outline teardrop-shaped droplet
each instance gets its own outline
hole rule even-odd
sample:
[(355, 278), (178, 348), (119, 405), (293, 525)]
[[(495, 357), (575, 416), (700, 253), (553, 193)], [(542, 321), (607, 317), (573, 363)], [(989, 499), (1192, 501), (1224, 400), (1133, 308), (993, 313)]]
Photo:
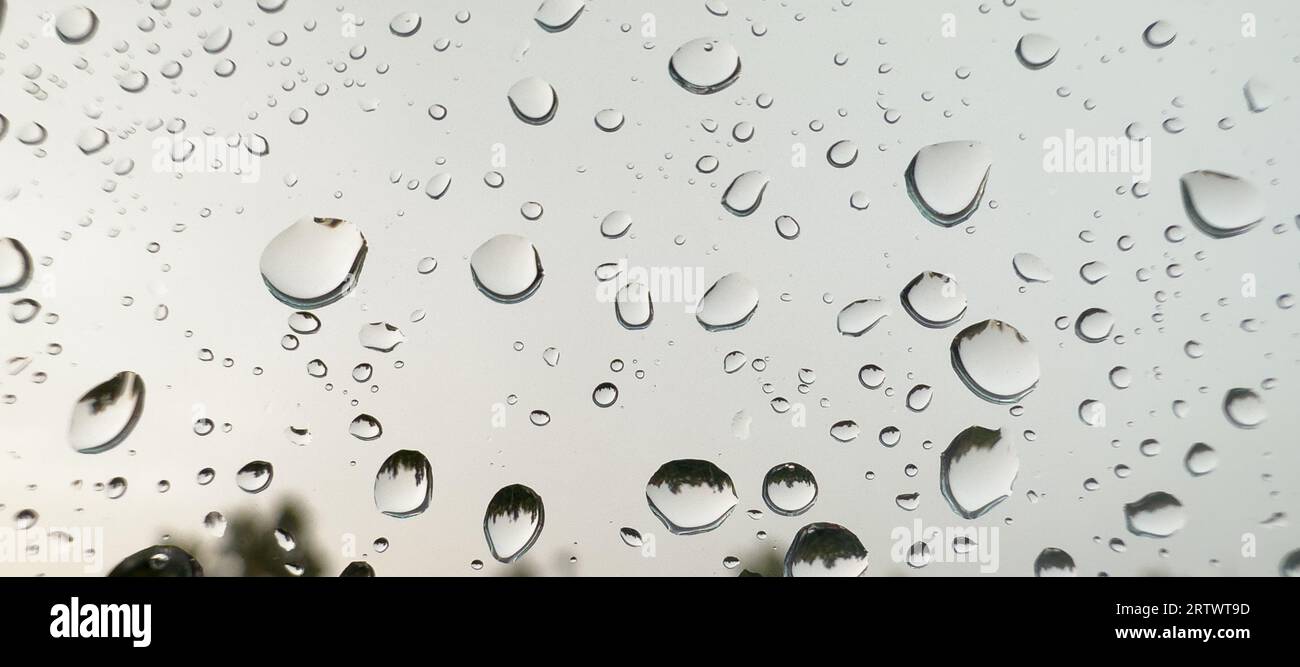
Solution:
[(769, 183), (769, 177), (762, 171), (755, 170), (742, 173), (734, 179), (724, 192), (721, 202), (724, 208), (731, 213), (739, 217), (748, 216), (757, 210), (762, 201), (765, 190)]
[(344, 297), (356, 286), (367, 252), (367, 241), (354, 223), (340, 219), (307, 217), (297, 221), (278, 234), (266, 247), (261, 257), (260, 268), (263, 279), (272, 295), (282, 302), (295, 308), (307, 310), (323, 307)]
[(539, 537), (544, 526), (544, 507), (541, 497), (529, 487), (517, 484), (501, 488), (489, 502), (484, 519), (483, 529), (493, 557), (503, 563), (511, 563), (523, 556)]
[(133, 372), (123, 371), (88, 391), (74, 406), (69, 429), (69, 441), (76, 451), (88, 454), (102, 453), (115, 447), (127, 438), (140, 418), (144, 407), (145, 387), (142, 379)]
[(1276, 101), (1276, 96), (1271, 85), (1253, 76), (1243, 87), (1243, 92), (1250, 110), (1255, 113), (1263, 112), (1272, 106)]
[(720, 331), (738, 328), (746, 324), (756, 311), (759, 304), (759, 296), (758, 289), (750, 279), (739, 273), (732, 273), (724, 276), (705, 292), (696, 307), (696, 316), (699, 323), (708, 331)]
[(940, 480), (941, 492), (954, 512), (967, 519), (976, 518), (986, 513), (1009, 496), (1019, 468), (1019, 458), (1012, 450), (1010, 441), (1002, 439), (1001, 430), (992, 430), (973, 425), (958, 434), (941, 456)]
[(510, 234), (501, 234), (490, 239), (478, 247), (470, 258), (471, 273), (475, 284), (481, 292), (493, 300), (505, 303), (517, 303), (530, 297), (540, 286), (544, 274), (539, 253), (529, 240), (521, 236)]
[(844, 527), (833, 523), (819, 522), (804, 526), (794, 537), (784, 560), (784, 574), (790, 577), (818, 576), (823, 577), (857, 577), (862, 575), (868, 567), (868, 556), (867, 551), (855, 534)]
[(711, 462), (701, 460), (686, 459), (669, 462), (660, 467), (647, 483), (646, 496), (650, 508), (670, 532), (680, 536), (706, 532), (722, 524), (734, 509), (738, 501), (734, 485), (730, 477)]
[(844, 168), (853, 164), (856, 160), (859, 154), (857, 146), (852, 140), (840, 140), (831, 145), (827, 152), (827, 160), (833, 167), (840, 168)]
[(529, 77), (516, 82), (509, 90), (507, 95), (510, 106), (519, 119), (531, 125), (542, 125), (552, 120), (558, 107), (558, 97), (553, 87), (545, 81), (537, 77)]
[(1052, 37), (1036, 33), (1032, 33), (1022, 36), (1016, 47), (1016, 55), (1022, 65), (1032, 70), (1045, 68), (1053, 62), (1059, 53), (1059, 43)]
[(544, 0), (534, 14), (534, 19), (539, 26), (548, 32), (561, 32), (572, 26), (582, 14), (585, 6), (585, 0)]
[(265, 461), (252, 461), (241, 468), (236, 474), (236, 485), (242, 490), (251, 494), (257, 494), (267, 489), (273, 480), (274, 472), (273, 466)]
[(1181, 179), (1181, 183), (1184, 207), (1189, 218), (1201, 231), (1214, 238), (1226, 238), (1247, 232), (1264, 219), (1265, 205), (1262, 195), (1252, 184), (1235, 176), (1214, 171), (1202, 170), (1185, 173)]
[(785, 516), (796, 516), (802, 514), (812, 507), (817, 498), (818, 488), (815, 478), (807, 468), (795, 463), (785, 463), (776, 466), (769, 470), (764, 478), (763, 497), (766, 504), (773, 512)]
[(1097, 343), (1107, 340), (1112, 333), (1115, 325), (1115, 318), (1110, 312), (1099, 308), (1090, 308), (1081, 313), (1076, 322), (1075, 330), (1078, 337), (1086, 342)]
[(905, 287), (901, 294), (901, 301), (904, 308), (918, 323), (931, 328), (942, 328), (956, 323), (964, 314), (967, 307), (967, 298), (965, 293), (951, 276), (931, 271), (927, 271), (920, 274)]
[(980, 205), (991, 169), (993, 151), (984, 144), (973, 141), (951, 141), (927, 146), (919, 150), (908, 167), (905, 177), (909, 194), (921, 213), (934, 223), (947, 227), (956, 225), (970, 218)]
[(1175, 28), (1170, 22), (1163, 20), (1158, 20), (1148, 25), (1143, 34), (1143, 40), (1150, 48), (1162, 48), (1167, 46), (1175, 40), (1177, 34)]
[(869, 331), (885, 317), (890, 314), (891, 310), (885, 302), (879, 299), (863, 299), (851, 303), (842, 309), (837, 316), (837, 330), (843, 335), (856, 337), (864, 334)]
[(966, 328), (955, 337), (950, 347), (952, 364), (958, 376), (972, 392), (988, 401), (996, 403), (1012, 403), (1021, 399), (1036, 387), (1040, 374), (1038, 355), (1030, 341), (1011, 325), (997, 320), (986, 320)]
[(16, 239), (4, 237), (0, 237), (0, 293), (16, 292), (25, 288), (30, 281), (33, 269), (32, 257), (26, 247)]
[(711, 38), (699, 38), (685, 43), (672, 54), (669, 64), (669, 72), (672, 79), (687, 91), (703, 95), (715, 93), (726, 88), (736, 81), (741, 71), (741, 62), (734, 46), (727, 42)]
[(1186, 525), (1186, 516), (1181, 501), (1166, 492), (1153, 492), (1132, 503), (1126, 504), (1124, 510), (1127, 527), (1134, 535), (1154, 537), (1167, 537), (1174, 534)]
[(1037, 283), (1043, 283), (1050, 282), (1054, 276), (1047, 264), (1038, 256), (1028, 253), (1017, 253), (1013, 258), (1013, 268), (1018, 276), (1026, 282)]
[(1072, 557), (1065, 551), (1054, 547), (1044, 548), (1036, 558), (1034, 562), (1034, 576), (1039, 577), (1072, 577), (1077, 576), (1075, 563)]
[(440, 172), (432, 176), (428, 181), (426, 185), (425, 193), (429, 198), (437, 200), (442, 198), (447, 192), (450, 186), (452, 178), (451, 174), (444, 172)]
[(607, 214), (602, 220), (600, 227), (600, 232), (605, 238), (614, 239), (619, 238), (625, 235), (631, 227), (633, 220), (631, 214), (622, 210), (614, 210)]
[(420, 514), (427, 509), (432, 493), (432, 468), (428, 460), (422, 453), (412, 450), (399, 450), (390, 456), (381, 466), (376, 475), (373, 492), (376, 508), (387, 515), (399, 518), (406, 518)]
[(1245, 429), (1252, 429), (1263, 423), (1268, 418), (1267, 409), (1259, 393), (1250, 388), (1234, 388), (1226, 392), (1223, 405), (1224, 412), (1231, 423), (1235, 426)]

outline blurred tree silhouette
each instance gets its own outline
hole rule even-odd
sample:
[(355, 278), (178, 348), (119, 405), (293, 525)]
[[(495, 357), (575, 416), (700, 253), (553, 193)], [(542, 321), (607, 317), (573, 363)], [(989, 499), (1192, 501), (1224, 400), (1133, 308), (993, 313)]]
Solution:
[[(265, 514), (252, 509), (242, 509), (227, 518), (226, 531), (222, 537), (197, 540), (192, 545), (180, 545), (194, 555), (202, 565), (207, 576), (281, 577), (300, 576), (323, 576), (325, 563), (314, 543), (311, 527), (310, 515), (299, 501), (293, 498), (284, 498), (274, 510)], [(279, 529), (292, 539), (293, 547), (286, 551), (275, 533)]]

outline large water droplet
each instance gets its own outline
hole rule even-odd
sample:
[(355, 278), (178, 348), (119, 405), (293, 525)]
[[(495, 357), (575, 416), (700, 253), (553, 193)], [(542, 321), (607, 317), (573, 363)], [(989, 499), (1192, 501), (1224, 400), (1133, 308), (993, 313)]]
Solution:
[(540, 27), (549, 32), (561, 32), (572, 26), (582, 14), (585, 6), (584, 0), (544, 0), (534, 14), (534, 19)]
[(701, 460), (684, 459), (669, 462), (660, 467), (647, 483), (646, 496), (650, 508), (672, 534), (687, 535), (706, 532), (722, 524), (734, 509), (738, 500), (731, 478), (711, 462)]
[(1053, 62), (1059, 53), (1059, 43), (1053, 38), (1044, 34), (1031, 33), (1023, 36), (1019, 41), (1016, 48), (1016, 54), (1020, 62), (1026, 67), (1032, 70), (1045, 68)]
[(102, 453), (118, 445), (129, 435), (141, 416), (144, 407), (145, 389), (143, 380), (133, 372), (123, 371), (88, 391), (74, 406), (69, 429), (69, 441), (76, 451), (89, 454)]
[(736, 81), (741, 71), (741, 63), (737, 51), (730, 43), (712, 38), (698, 38), (682, 45), (671, 56), (669, 64), (669, 73), (673, 80), (686, 90), (696, 94), (712, 94), (724, 89)]
[(531, 125), (542, 125), (552, 120), (558, 107), (558, 97), (553, 87), (545, 81), (537, 77), (529, 77), (516, 82), (509, 90), (507, 95), (511, 108), (519, 119)]
[(1076, 569), (1074, 560), (1068, 553), (1058, 548), (1049, 547), (1040, 552), (1034, 562), (1034, 576), (1039, 577), (1076, 577)]
[(769, 470), (764, 478), (763, 497), (765, 502), (772, 511), (783, 516), (796, 516), (802, 514), (812, 507), (817, 498), (818, 488), (815, 478), (807, 468), (795, 463), (785, 463), (776, 466)]
[(1234, 236), (1250, 230), (1264, 218), (1265, 206), (1262, 196), (1252, 184), (1235, 176), (1218, 172), (1202, 170), (1185, 173), (1181, 180), (1184, 207), (1189, 218), (1201, 231), (1214, 238), (1224, 238)]
[(1009, 496), (1019, 468), (1019, 458), (1012, 450), (1010, 441), (1004, 441), (1000, 430), (992, 430), (972, 425), (958, 434), (941, 456), (940, 483), (941, 492), (953, 510), (964, 518), (973, 519), (983, 515)]
[(517, 303), (530, 297), (540, 286), (543, 276), (543, 270), (539, 253), (529, 240), (521, 236), (510, 234), (501, 234), (490, 239), (478, 247), (470, 258), (471, 273), (475, 284), (482, 293), (494, 300), (504, 303)]
[(721, 202), (725, 209), (735, 215), (741, 217), (748, 216), (757, 210), (762, 201), (765, 190), (769, 182), (769, 178), (764, 172), (755, 170), (742, 173), (734, 179), (724, 192)]
[(1252, 429), (1263, 423), (1267, 418), (1267, 410), (1261, 396), (1254, 390), (1247, 388), (1234, 388), (1226, 392), (1223, 404), (1224, 412), (1231, 423), (1235, 426), (1245, 429)]
[(1027, 282), (1047, 283), (1051, 281), (1054, 276), (1047, 264), (1041, 258), (1029, 253), (1017, 253), (1013, 258), (1013, 268), (1018, 276)]
[(784, 574), (791, 577), (812, 576), (839, 577), (860, 577), (868, 568), (868, 553), (855, 534), (839, 524), (820, 522), (803, 526), (795, 536), (787, 552), (784, 562)]
[(920, 274), (905, 287), (901, 294), (901, 301), (904, 308), (918, 323), (931, 328), (942, 328), (956, 323), (964, 314), (967, 307), (967, 298), (965, 293), (952, 277), (940, 273), (927, 271)]
[(374, 497), (376, 508), (387, 515), (400, 518), (406, 518), (420, 514), (427, 509), (432, 493), (432, 469), (428, 460), (422, 453), (412, 450), (399, 450), (390, 456), (381, 466), (376, 475), (374, 486)]
[(95, 34), (98, 24), (98, 18), (93, 11), (84, 6), (79, 5), (66, 8), (57, 14), (54, 24), (55, 32), (64, 43), (77, 44), (87, 41)]
[(909, 194), (921, 213), (928, 219), (942, 226), (950, 227), (965, 221), (977, 210), (985, 190), (992, 163), (992, 151), (982, 143), (971, 141), (953, 141), (930, 145), (920, 149), (908, 167), (905, 177)]
[(638, 282), (631, 282), (622, 287), (616, 295), (615, 306), (617, 320), (625, 329), (642, 329), (650, 325), (654, 313), (652, 299), (648, 288)]
[(493, 557), (503, 563), (511, 563), (523, 556), (539, 537), (544, 524), (544, 507), (541, 497), (529, 487), (515, 484), (500, 489), (489, 502), (484, 519), (483, 529)]
[(1127, 527), (1134, 535), (1154, 537), (1167, 537), (1179, 531), (1186, 523), (1186, 516), (1182, 504), (1173, 496), (1165, 492), (1153, 492), (1132, 503), (1126, 504), (1124, 510)]
[(950, 348), (953, 367), (959, 377), (973, 393), (988, 401), (998, 403), (1012, 403), (1022, 398), (1034, 389), (1039, 379), (1040, 371), (1038, 356), (1032, 344), (1012, 325), (996, 320), (986, 320), (966, 328), (955, 337)]
[(14, 292), (24, 289), (30, 281), (33, 267), (31, 255), (23, 244), (15, 238), (0, 237), (0, 293)]
[(273, 479), (274, 471), (272, 464), (265, 461), (252, 461), (241, 468), (236, 474), (236, 485), (242, 490), (251, 494), (257, 494), (268, 488)]
[(720, 278), (701, 298), (696, 308), (696, 318), (707, 331), (718, 331), (738, 328), (746, 324), (756, 311), (759, 303), (759, 295), (757, 287), (745, 275), (738, 273), (731, 273)]
[(354, 223), (340, 219), (306, 217), (289, 226), (268, 243), (261, 257), (260, 270), (268, 289), (281, 302), (300, 309), (315, 309), (333, 303), (347, 294), (356, 286), (367, 252), (367, 241)]

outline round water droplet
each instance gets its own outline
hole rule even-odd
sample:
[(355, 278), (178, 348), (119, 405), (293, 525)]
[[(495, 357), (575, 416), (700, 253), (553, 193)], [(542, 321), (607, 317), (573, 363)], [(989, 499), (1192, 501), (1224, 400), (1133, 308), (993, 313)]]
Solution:
[(145, 387), (142, 379), (133, 372), (123, 371), (88, 391), (74, 406), (69, 429), (69, 440), (73, 449), (81, 453), (94, 454), (105, 452), (121, 443), (131, 432), (140, 418), (144, 407)]
[(484, 519), (483, 528), (492, 556), (502, 563), (511, 563), (522, 557), (540, 536), (544, 523), (544, 507), (541, 497), (529, 487), (517, 484), (501, 488), (489, 502)]
[(741, 69), (741, 62), (734, 46), (727, 42), (711, 38), (698, 38), (684, 44), (673, 53), (669, 62), (669, 72), (672, 79), (687, 91), (702, 95), (715, 93), (728, 87), (738, 79)]
[(483, 294), (496, 301), (504, 303), (517, 303), (530, 297), (540, 286), (544, 274), (539, 253), (529, 240), (521, 236), (509, 234), (501, 234), (490, 239), (478, 247), (470, 257), (471, 274), (475, 284)]
[(600, 232), (605, 238), (614, 239), (624, 236), (629, 230), (633, 221), (631, 214), (626, 211), (620, 210), (615, 210), (608, 213), (602, 220), (600, 226)]
[(377, 472), (373, 489), (375, 505), (378, 510), (387, 515), (399, 518), (408, 518), (419, 514), (427, 509), (432, 493), (432, 468), (428, 460), (422, 453), (412, 450), (399, 450), (387, 458)]
[(621, 129), (625, 121), (624, 113), (615, 109), (603, 109), (596, 114), (594, 118), (594, 122), (598, 128), (605, 132), (614, 132)]
[(1200, 476), (1208, 474), (1217, 468), (1219, 460), (1217, 452), (1211, 447), (1203, 443), (1195, 443), (1189, 449), (1184, 460), (1185, 468), (1194, 476)]
[(261, 257), (260, 268), (263, 279), (272, 295), (283, 303), (299, 309), (316, 309), (335, 302), (350, 292), (356, 286), (367, 252), (367, 241), (355, 224), (341, 219), (305, 217), (289, 226), (268, 243)]
[(1248, 388), (1234, 388), (1226, 392), (1223, 404), (1223, 409), (1230, 422), (1235, 426), (1245, 429), (1252, 429), (1263, 423), (1268, 417), (1267, 410), (1262, 398), (1256, 391)]
[(87, 41), (95, 34), (98, 24), (98, 18), (93, 11), (84, 6), (76, 5), (67, 8), (59, 12), (55, 18), (54, 27), (59, 38), (66, 43), (77, 44)]
[(998, 403), (1014, 403), (1036, 388), (1040, 373), (1038, 356), (1032, 344), (1019, 331), (1009, 324), (996, 320), (986, 320), (966, 328), (955, 337), (950, 347), (952, 365), (958, 376), (973, 393), (988, 401)]
[(1079, 338), (1090, 343), (1098, 343), (1107, 340), (1113, 331), (1115, 323), (1115, 317), (1107, 311), (1099, 308), (1092, 308), (1082, 312), (1076, 322), (1075, 332)]
[(398, 13), (390, 22), (389, 27), (391, 32), (395, 35), (403, 37), (407, 37), (416, 33), (420, 28), (422, 21), (420, 14), (412, 11)]
[(352, 420), (349, 426), (349, 433), (358, 439), (364, 441), (372, 441), (378, 438), (382, 435), (382, 427), (379, 421), (373, 416), (366, 414), (360, 414)]
[(1059, 53), (1059, 43), (1053, 38), (1044, 34), (1031, 33), (1023, 36), (1019, 41), (1016, 48), (1016, 55), (1022, 65), (1032, 70), (1043, 69), (1053, 62)]
[(918, 323), (931, 328), (941, 328), (949, 326), (961, 319), (967, 307), (967, 298), (965, 293), (952, 277), (936, 272), (927, 271), (920, 274), (905, 287), (901, 294), (901, 301), (904, 308)]
[(508, 90), (507, 97), (511, 108), (519, 119), (531, 125), (542, 125), (553, 119), (558, 106), (558, 97), (553, 87), (545, 81), (537, 77), (528, 77), (517, 82)]
[(738, 501), (734, 485), (727, 474), (708, 461), (687, 459), (672, 461), (661, 466), (646, 484), (647, 501), (651, 510), (672, 534), (685, 535), (707, 532), (722, 524), (732, 512)]
[(1157, 20), (1149, 25), (1143, 32), (1143, 40), (1150, 48), (1162, 48), (1167, 46), (1175, 40), (1177, 34), (1173, 25), (1167, 21), (1161, 20)]
[(785, 463), (776, 466), (769, 470), (764, 479), (763, 498), (768, 507), (775, 513), (785, 516), (796, 516), (802, 514), (812, 507), (817, 498), (818, 488), (815, 478), (809, 470), (797, 463)]
[(618, 398), (618, 389), (613, 383), (607, 382), (602, 382), (594, 388), (592, 397), (593, 401), (598, 407), (605, 408), (610, 407), (616, 403)]

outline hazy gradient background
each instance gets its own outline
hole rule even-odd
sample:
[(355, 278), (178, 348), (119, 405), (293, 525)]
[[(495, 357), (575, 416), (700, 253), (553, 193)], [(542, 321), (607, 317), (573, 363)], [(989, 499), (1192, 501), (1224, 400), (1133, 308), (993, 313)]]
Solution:
[[(27, 507), (40, 513), (39, 527), (104, 526), (106, 566), (163, 538), (212, 545), (201, 524), (206, 512), (272, 511), (283, 498), (299, 498), (313, 513), (311, 536), (331, 575), (364, 554), (380, 574), (725, 575), (724, 556), (761, 570), (806, 522), (834, 521), (854, 530), (871, 553), (870, 575), (969, 575), (979, 566), (935, 563), (918, 571), (890, 560), (894, 526), (999, 526), (1000, 575), (1027, 575), (1044, 546), (1067, 549), (1083, 574), (1275, 575), (1281, 556), (1300, 545), (1295, 526), (1268, 517), (1298, 511), (1297, 315), (1274, 300), (1297, 289), (1297, 106), (1300, 6), (1291, 1), (1001, 2), (729, 2), (729, 16), (713, 16), (700, 0), (649, 3), (593, 0), (572, 29), (551, 35), (532, 22), (533, 2), (304, 2), (267, 15), (252, 0), (174, 1), (161, 13), (146, 2), (87, 0), (102, 22), (89, 43), (68, 46), (42, 29), (64, 2), (9, 2), (0, 37), (0, 110), (9, 126), (0, 143), (0, 230), (49, 260), (24, 292), (44, 305), (33, 323), (0, 322), (0, 353), (34, 358), (21, 373), (0, 375), (0, 450), (0, 525)], [(923, 269), (954, 274), (971, 299), (963, 326), (991, 317), (1011, 322), (1037, 345), (1043, 376), (1018, 417), (973, 395), (952, 373), (947, 346), (959, 328), (925, 330), (898, 308), (897, 292)], [(292, 352), (280, 348), (290, 310), (268, 294), (257, 269), (262, 248), (286, 225), (305, 215), (349, 218), (371, 244), (358, 290), (316, 313), (325, 325)], [(709, 282), (738, 269), (758, 284), (762, 301), (750, 324), (733, 332), (707, 333), (680, 304), (661, 303), (648, 330), (625, 331), (595, 295), (594, 267), (624, 258), (636, 266), (703, 267)], [(906, 195), (902, 172), (920, 146), (958, 138), (987, 142), (995, 158), (983, 206), (967, 224), (946, 230), (924, 220)], [(1022, 459), (1014, 494), (981, 520), (961, 521), (939, 495), (938, 455), (957, 432), (973, 424), (1004, 429)], [(646, 507), (645, 482), (660, 464), (678, 458), (708, 458), (734, 478), (741, 504), (723, 526), (702, 536), (672, 537)], [(271, 144), (255, 184), (228, 173), (174, 175), (155, 171), (150, 119), (184, 118), (188, 137), (258, 132)], [(1136, 120), (1152, 133), (1154, 164), (1149, 197), (1116, 194), (1128, 175), (1045, 173), (1042, 140), (1061, 135), (1118, 136)], [(143, 418), (124, 444), (100, 456), (74, 453), (65, 437), (73, 404), (85, 391), (123, 369), (140, 373), (148, 388)], [(1267, 220), (1241, 237), (1213, 240), (1190, 225), (1179, 201), (1178, 176), (1199, 168), (1248, 178), (1267, 198)], [(519, 305), (494, 304), (473, 288), (466, 258), (483, 240), (510, 231), (536, 242), (547, 274), (539, 292)], [(489, 498), (509, 483), (531, 485), (546, 501), (546, 528), (526, 559), (510, 567), (492, 561), (480, 527)], [(399, 448), (422, 450), (434, 465), (433, 502), (421, 516), (400, 521), (377, 512), (370, 489), (380, 462)], [(705, 35), (732, 41), (744, 65), (739, 81), (715, 96), (690, 95), (669, 79), (666, 62), (680, 44)], [(815, 473), (822, 493), (807, 515), (753, 519), (765, 470), (791, 460)], [(1162, 489), (1186, 505), (1188, 526), (1167, 540), (1127, 533), (1121, 505)], [(559, 91), (559, 113), (547, 126), (528, 126), (512, 116), (505, 90), (524, 76), (542, 76)], [(727, 214), (718, 200), (733, 176), (756, 168), (773, 177), (760, 210), (746, 219)], [(1271, 419), (1251, 432), (1232, 427), (1220, 409), (1225, 390), (1261, 384)], [(850, 300), (889, 299), (895, 312), (861, 339), (838, 335), (834, 317)], [(1111, 310), (1124, 341), (1091, 345), (1053, 324), (1094, 306)], [(1019, 65), (1012, 50), (1025, 32), (1049, 33), (1062, 45), (1056, 63), (1038, 72)], [(388, 355), (361, 348), (356, 333), (373, 320), (398, 324), (409, 340)], [(234, 472), (254, 458), (275, 464), (272, 487), (253, 497), (235, 487)], [(1010, 263), (1017, 251), (1041, 255), (1057, 279), (1024, 290)], [(1219, 451), (1218, 470), (1193, 479), (1181, 459), (1198, 440)], [(1252, 76), (1272, 84), (1278, 103), (1261, 114), (1249, 112), (1241, 87)], [(618, 241), (601, 238), (598, 219), (614, 207), (633, 213), (632, 233)], [(1178, 39), (1160, 51), (1143, 45), (1141, 31), (1156, 18), (1174, 23)], [(87, 158), (75, 146), (76, 133), (94, 124), (114, 136), (107, 149)], [(0, 575), (79, 574), (80, 565), (0, 563)], [(768, 359), (766, 370), (723, 374), (722, 358), (733, 349)], [(865, 362), (884, 366), (895, 395), (863, 389), (856, 373)], [(362, 444), (346, 431), (360, 411), (382, 421), (384, 437)], [(862, 149), (852, 168), (830, 168), (826, 147), (847, 137)], [(421, 11), (424, 25), (409, 39), (391, 35), (387, 23), (404, 10)], [(621, 543), (623, 525), (656, 535), (653, 559)], [(1085, 398), (1107, 404), (1107, 427), (1088, 428), (1076, 414)], [(235, 33), (225, 53), (204, 53), (201, 34), (223, 24)], [(775, 395), (807, 406), (806, 429), (768, 407)], [(914, 383), (933, 385), (935, 400), (919, 415), (903, 405)], [(602, 133), (591, 119), (607, 106), (627, 114), (622, 131)], [(615, 408), (595, 408), (591, 388), (608, 379), (621, 389)], [(829, 425), (855, 418), (864, 434), (850, 445), (832, 440)], [(130, 68), (149, 74), (149, 87), (128, 95), (114, 79)], [(441, 170), (454, 175), (448, 195), (426, 198), (423, 181)], [(40, 121), (50, 136), (36, 148), (17, 142), (16, 129)], [(1078, 278), (1079, 265), (1104, 260), (1112, 275), (1095, 286)], [(484, 186), (497, 144), (505, 150), (504, 188)], [(199, 438), (192, 429), (197, 410), (233, 429)], [(800, 220), (801, 237), (783, 241), (771, 223), (781, 213)], [(1116, 364), (1133, 369), (1133, 387), (1116, 391), (1106, 374)], [(116, 501), (91, 487), (119, 475), (131, 483)], [(749, 439), (733, 437), (732, 418), (743, 409), (753, 418)], [(903, 432), (897, 448), (881, 447), (874, 434), (892, 424)], [(283, 434), (287, 426), (311, 428), (311, 445), (293, 446)], [(358, 385), (348, 373), (360, 361), (376, 365), (373, 381)], [(514, 393), (505, 428), (493, 428), (493, 407)], [(525, 221), (518, 209), (530, 199), (546, 207), (540, 222)], [(134, 158), (131, 174), (115, 178), (104, 159)], [(1142, 439), (1159, 438), (1164, 452), (1150, 459), (1137, 452)], [(731, 141), (737, 121), (756, 124), (751, 142)], [(799, 368), (817, 371), (809, 394), (797, 392)], [(920, 492), (917, 511), (900, 510), (895, 495)], [(693, 168), (704, 153), (722, 162), (712, 175)], [(173, 82), (158, 73), (173, 58), (186, 68)], [(871, 196), (867, 212), (847, 206), (855, 189)], [(1242, 12), (1255, 14), (1257, 37), (1242, 37)], [(331, 369), (323, 381), (305, 372), (317, 356)], [(1258, 297), (1241, 297), (1245, 273), (1257, 277)], [(794, 143), (807, 147), (807, 167), (790, 164)], [(1188, 239), (1170, 244), (1162, 230), (1182, 224)], [(1159, 127), (1171, 115), (1188, 127), (1176, 136)], [(1242, 557), (1245, 533), (1256, 536), (1258, 557)], [(238, 65), (228, 79), (212, 71), (226, 57)], [(1200, 360), (1182, 352), (1189, 338), (1205, 345)], [(425, 255), (440, 263), (430, 276), (415, 271)], [(204, 466), (218, 473), (208, 487), (193, 481)], [(541, 429), (527, 419), (538, 408), (553, 416)], [(288, 121), (297, 106), (311, 113), (301, 127)], [(541, 357), (553, 345), (562, 356), (553, 369)], [(1175, 418), (1172, 401), (1187, 400), (1191, 414)], [(448, 107), (444, 121), (429, 118), (431, 103)], [(289, 41), (277, 48), (266, 37), (282, 29)], [(885, 123), (882, 108), (901, 111), (899, 123)], [(379, 555), (369, 545), (380, 536), (392, 545)], [(348, 37), (349, 14), (365, 21)], [(951, 12), (956, 35), (940, 33)]]

